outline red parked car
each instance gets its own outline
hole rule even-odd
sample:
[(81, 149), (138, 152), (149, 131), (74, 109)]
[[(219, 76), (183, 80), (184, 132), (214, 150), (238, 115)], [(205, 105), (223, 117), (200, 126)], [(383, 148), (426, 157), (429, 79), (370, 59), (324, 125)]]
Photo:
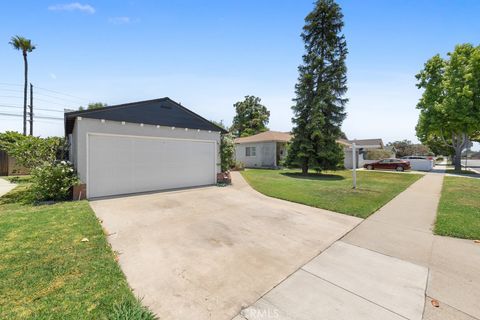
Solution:
[(405, 160), (399, 159), (389, 158), (391, 159), (383, 159), (373, 163), (366, 164), (365, 163), (364, 168), (369, 170), (382, 169), (401, 171), (409, 170), (410, 168), (410, 162)]

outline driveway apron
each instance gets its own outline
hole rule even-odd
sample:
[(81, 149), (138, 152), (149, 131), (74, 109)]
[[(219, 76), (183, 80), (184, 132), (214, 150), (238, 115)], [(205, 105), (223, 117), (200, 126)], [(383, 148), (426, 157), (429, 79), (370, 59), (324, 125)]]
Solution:
[(233, 173), (234, 185), (227, 187), (209, 187), (92, 201), (91, 206), (110, 235), (109, 240), (114, 250), (119, 253), (119, 263), (136, 295), (162, 319), (231, 319), (244, 308), (250, 305), (361, 222), (361, 219), (267, 197), (251, 189), (239, 173)]

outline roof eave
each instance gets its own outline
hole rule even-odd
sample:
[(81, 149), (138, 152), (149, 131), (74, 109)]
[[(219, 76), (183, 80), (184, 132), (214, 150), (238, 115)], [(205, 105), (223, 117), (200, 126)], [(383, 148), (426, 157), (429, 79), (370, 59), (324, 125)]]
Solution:
[[(92, 118), (88, 117), (88, 113), (87, 115), (76, 115), (66, 118), (68, 117), (63, 118), (65, 119), (64, 121), (65, 135), (66, 136), (71, 133), (72, 133), (75, 122), (76, 122), (78, 117), (83, 118), (95, 120), (98, 118)], [(218, 132), (222, 134), (226, 134), (229, 132), (217, 126), (219, 130), (208, 130), (196, 128), (188, 127), (188, 129), (195, 130), (207, 131), (212, 132)], [(72, 129), (72, 130), (67, 130), (67, 126), (69, 122), (72, 122), (73, 120), (73, 124), (71, 125)], [(125, 123), (138, 124), (141, 122), (134, 122), (124, 121)], [(122, 121), (112, 120), (107, 120), (110, 122), (120, 122)], [(158, 125), (161, 127), (167, 127), (169, 126), (162, 125)], [(157, 126), (154, 124), (148, 124), (146, 125)], [(185, 129), (181, 127), (177, 127), (183, 129)]]

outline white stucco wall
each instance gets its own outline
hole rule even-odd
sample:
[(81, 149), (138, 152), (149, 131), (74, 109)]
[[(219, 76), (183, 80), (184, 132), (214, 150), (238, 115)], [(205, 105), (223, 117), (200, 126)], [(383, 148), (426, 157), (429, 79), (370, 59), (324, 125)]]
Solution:
[(221, 171), (220, 161), (220, 132), (211, 132), (203, 130), (198, 131), (195, 129), (176, 128), (173, 130), (169, 127), (150, 125), (146, 124), (142, 126), (137, 123), (126, 123), (105, 120), (103, 124), (101, 120), (96, 119), (82, 118), (80, 121), (77, 117), (72, 134), (72, 160), (82, 182), (86, 182), (87, 133), (105, 133), (122, 135), (162, 137), (167, 138), (209, 140), (216, 141), (217, 145), (217, 173)]
[[(353, 153), (351, 148), (345, 148), (344, 151), (344, 167), (347, 169), (352, 169), (353, 167)], [(359, 168), (363, 167), (364, 163), (364, 154), (359, 154), (359, 152), (357, 149), (356, 154), (358, 159), (357, 164), (357, 168)]]
[[(235, 158), (237, 162), (241, 162), (247, 167), (273, 167), (279, 164), (275, 164), (276, 156), (276, 142), (270, 141), (272, 142), (247, 143), (239, 144), (235, 144)], [(256, 147), (256, 156), (246, 156), (246, 147)]]

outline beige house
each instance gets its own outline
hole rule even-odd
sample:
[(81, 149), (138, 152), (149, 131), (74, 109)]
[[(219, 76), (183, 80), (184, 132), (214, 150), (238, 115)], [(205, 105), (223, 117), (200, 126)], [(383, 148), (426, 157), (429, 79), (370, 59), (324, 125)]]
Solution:
[(336, 141), (344, 146), (344, 164), (345, 168), (349, 169), (353, 168), (353, 155), (352, 146), (355, 142), (356, 150), (356, 154), (357, 168), (362, 167), (366, 162), (365, 153), (370, 150), (381, 149), (385, 149), (382, 139), (376, 138), (378, 139), (360, 139), (350, 140), (340, 139)]
[(287, 143), (291, 140), (292, 136), (289, 132), (267, 131), (252, 136), (244, 137), (235, 139), (235, 158), (237, 162), (241, 162), (246, 167), (273, 168), (278, 167), (287, 154)]
[[(287, 156), (287, 144), (292, 139), (292, 135), (287, 132), (268, 131), (251, 136), (234, 139), (235, 147), (235, 158), (237, 162), (241, 162), (246, 168), (276, 168), (280, 166), (281, 162)], [(343, 146), (344, 150), (344, 167), (351, 170), (353, 166), (353, 161), (352, 144), (356, 143), (356, 154), (357, 168), (362, 167), (368, 160), (365, 159), (366, 152), (370, 150), (381, 149), (385, 149), (382, 139), (364, 139), (354, 140), (338, 139), (337, 143)]]

